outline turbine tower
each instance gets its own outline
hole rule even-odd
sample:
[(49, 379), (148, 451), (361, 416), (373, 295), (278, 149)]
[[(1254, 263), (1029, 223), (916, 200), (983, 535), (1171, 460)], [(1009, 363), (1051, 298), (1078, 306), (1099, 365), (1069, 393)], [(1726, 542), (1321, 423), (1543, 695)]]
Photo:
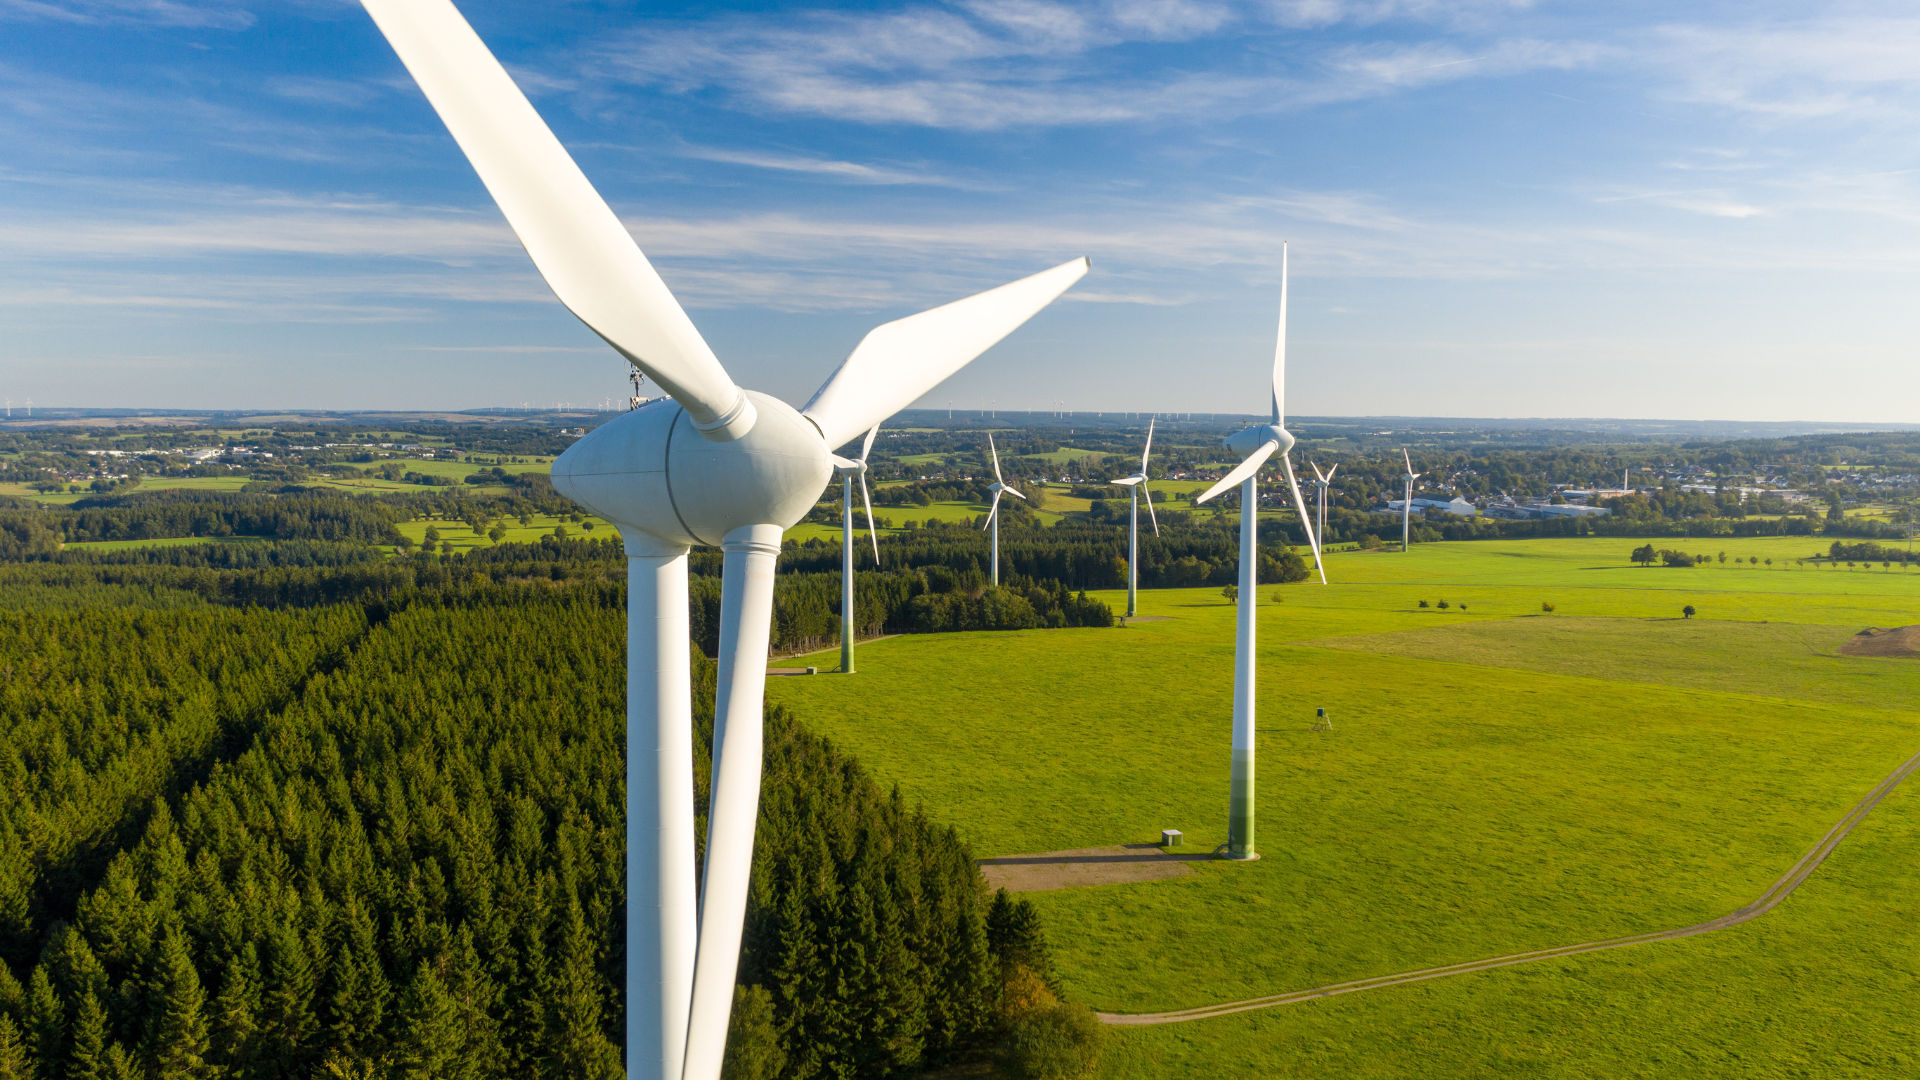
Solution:
[(1138, 547), (1137, 515), (1143, 493), (1147, 496), (1146, 500), (1155, 535), (1158, 535), (1157, 516), (1152, 509), (1150, 491), (1146, 490), (1148, 466), (1154, 422), (1150, 421), (1139, 473), (1116, 481), (1116, 484), (1129, 487), (1132, 498), (1130, 523), (1127, 618), (1137, 616), (1137, 581)]
[(990, 452), (996, 479), (989, 489), (993, 496), (986, 527), (991, 533), (991, 551), (990, 566), (991, 584), (998, 586), (998, 543), (999, 521), (997, 511), (1002, 494), (1011, 494), (1025, 501), (1026, 497), (1015, 489), (1005, 484), (997, 460), (997, 450), (994, 446), (992, 435), (989, 433)]
[(835, 473), (843, 481), (843, 564), (841, 673), (854, 673), (855, 613), (852, 500), (853, 484), (858, 479), (877, 567), (879, 563), (879, 551), (866, 478), (869, 455), (878, 429), (878, 425), (868, 430), (858, 459), (835, 458)]
[(1403, 553), (1410, 550), (1410, 517), (1414, 481), (1422, 475), (1413, 472), (1407, 451), (1403, 446), (1403, 459), (1406, 464), (1406, 471), (1403, 477), (1404, 487), (1403, 510)]
[(1287, 304), (1287, 247), (1283, 244), (1279, 331), (1272, 376), (1270, 424), (1246, 428), (1225, 439), (1225, 445), (1243, 458), (1241, 463), (1194, 501), (1198, 505), (1236, 484), (1242, 485), (1240, 554), (1235, 665), (1232, 761), (1227, 858), (1237, 860), (1258, 859), (1255, 845), (1255, 627), (1257, 574), (1257, 472), (1278, 451), (1299, 517), (1318, 564), (1318, 544), (1287, 454), (1296, 440), (1283, 426)]
[[(1316, 463), (1310, 462), (1315, 474), (1315, 479), (1311, 482), (1317, 489), (1316, 509), (1317, 515), (1313, 531), (1317, 542), (1324, 545), (1326, 515), (1330, 483), (1339, 466), (1337, 462), (1322, 474)], [(1316, 569), (1319, 569), (1319, 552), (1316, 546)]]
[[(629, 559), (627, 770), (627, 1075), (638, 1080), (716, 1080), (720, 1071), (739, 956), (761, 776), (763, 699), (775, 566), (783, 531), (810, 510), (835, 471), (835, 449), (910, 404), (1045, 307), (1088, 270), (1085, 258), (872, 330), (801, 410), (735, 384), (633, 239), (450, 0), (362, 0), (475, 169), (560, 302), (671, 397), (624, 413), (578, 440), (552, 464), (555, 488), (618, 528)], [(724, 554), (707, 857), (696, 914), (687, 557), (692, 544), (720, 546)]]

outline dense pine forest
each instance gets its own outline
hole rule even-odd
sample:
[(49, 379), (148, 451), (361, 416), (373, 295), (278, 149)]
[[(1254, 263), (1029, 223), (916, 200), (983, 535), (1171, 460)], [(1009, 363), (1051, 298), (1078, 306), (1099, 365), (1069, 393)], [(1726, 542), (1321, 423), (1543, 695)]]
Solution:
[[(341, 603), (318, 587), (273, 603), (0, 615), (8, 801), (0, 818), (0, 1077), (609, 1077), (621, 1074), (624, 614), (621, 585), (593, 574), (502, 581), (474, 573), (413, 581)], [(1002, 988), (1025, 975), (1050, 976), (1032, 909), (988, 896), (965, 845), (897, 791), (886, 792), (794, 716), (769, 713), (767, 777), (742, 973), (737, 1076), (881, 1076), (985, 1053), (1007, 1025)], [(701, 741), (710, 733), (713, 666), (690, 642)], [(179, 570), (178, 566), (85, 567), (89, 572)], [(704, 804), (707, 763), (696, 761), (697, 803)], [(308, 568), (316, 581), (357, 569)]]

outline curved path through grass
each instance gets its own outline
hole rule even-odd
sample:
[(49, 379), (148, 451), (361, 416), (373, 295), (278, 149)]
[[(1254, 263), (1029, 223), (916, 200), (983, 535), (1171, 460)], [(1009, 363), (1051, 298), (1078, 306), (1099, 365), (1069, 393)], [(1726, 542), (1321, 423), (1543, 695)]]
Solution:
[(1184, 1010), (1146, 1014), (1098, 1013), (1103, 1023), (1116, 1026), (1143, 1026), (1179, 1023), (1286, 1005), (1364, 990), (1381, 988), (1586, 953), (1691, 937), (1738, 925), (1767, 914), (1793, 893), (1864, 818), (1911, 773), (1920, 768), (1919, 752), (1883, 779), (1757, 900), (1724, 916), (1691, 926), (1558, 947), (1342, 983), (1305, 990)]

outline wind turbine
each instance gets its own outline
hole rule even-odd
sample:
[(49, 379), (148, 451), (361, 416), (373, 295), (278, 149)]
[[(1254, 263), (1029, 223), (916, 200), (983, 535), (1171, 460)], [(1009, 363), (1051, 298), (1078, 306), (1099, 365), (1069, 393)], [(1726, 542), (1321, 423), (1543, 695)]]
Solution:
[(1116, 484), (1129, 487), (1132, 498), (1129, 540), (1128, 592), (1127, 617), (1135, 617), (1137, 613), (1137, 582), (1138, 548), (1137, 515), (1143, 491), (1147, 496), (1147, 503), (1155, 534), (1158, 535), (1157, 517), (1152, 508), (1150, 492), (1146, 490), (1148, 465), (1154, 422), (1150, 421), (1139, 473), (1116, 481)]
[(1287, 307), (1287, 246), (1283, 244), (1279, 331), (1272, 376), (1271, 423), (1243, 429), (1223, 441), (1244, 460), (1193, 502), (1203, 503), (1236, 484), (1242, 485), (1241, 540), (1237, 610), (1232, 758), (1227, 858), (1237, 860), (1258, 859), (1255, 845), (1255, 627), (1257, 579), (1257, 472), (1278, 451), (1295, 505), (1317, 564), (1320, 560), (1317, 541), (1287, 454), (1296, 440), (1283, 426)]
[[(908, 405), (1026, 321), (1088, 271), (1084, 258), (954, 303), (883, 325), (870, 332), (801, 410), (735, 384), (633, 239), (450, 0), (361, 0), (466, 155), (558, 299), (672, 398), (624, 413), (575, 442), (551, 467), (555, 487), (619, 529), (629, 558), (627, 809), (627, 1076), (649, 1080), (716, 1080), (720, 1070), (739, 955), (761, 776), (763, 699), (776, 561), (783, 531), (811, 509), (835, 470), (834, 449)], [(687, 575), (689, 548), (694, 544), (721, 546), (724, 555), (707, 858), (696, 918)]]
[[(1338, 462), (1322, 473), (1315, 462), (1309, 461), (1310, 467), (1314, 470), (1315, 478), (1311, 483), (1317, 488), (1317, 518), (1314, 527), (1315, 540), (1324, 540), (1328, 495), (1328, 491), (1332, 479), (1338, 468)], [(1319, 553), (1316, 549), (1316, 569), (1319, 569), (1318, 562)]]
[(986, 527), (991, 533), (991, 584), (998, 586), (998, 543), (999, 521), (997, 510), (1003, 493), (1014, 495), (1024, 501), (1026, 497), (1015, 489), (1005, 483), (997, 460), (997, 450), (994, 446), (992, 435), (989, 433), (990, 452), (996, 481), (988, 487), (993, 496)]
[(1410, 551), (1410, 521), (1413, 484), (1422, 474), (1414, 473), (1406, 450), (1403, 446), (1403, 459), (1406, 464), (1406, 472), (1403, 477), (1404, 487), (1403, 512), (1403, 552)]
[(879, 551), (866, 478), (869, 455), (878, 429), (878, 425), (868, 430), (859, 458), (852, 460), (836, 457), (834, 461), (835, 474), (843, 481), (843, 573), (841, 673), (854, 673), (855, 606), (852, 507), (853, 482), (858, 479), (877, 567), (879, 563)]

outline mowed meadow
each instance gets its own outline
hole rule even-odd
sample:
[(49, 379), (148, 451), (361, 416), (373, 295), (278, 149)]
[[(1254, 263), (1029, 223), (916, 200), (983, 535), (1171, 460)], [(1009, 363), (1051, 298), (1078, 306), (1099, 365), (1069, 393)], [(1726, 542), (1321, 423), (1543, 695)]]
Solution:
[[(1694, 568), (1636, 567), (1621, 539), (1474, 542), (1329, 556), (1330, 583), (1260, 588), (1258, 863), (1196, 863), (1185, 878), (1035, 893), (1071, 994), (1109, 1012), (1160, 1012), (1705, 921), (1751, 903), (1880, 780), (1920, 749), (1920, 662), (1840, 656), (1835, 649), (1863, 627), (1920, 623), (1920, 571), (1803, 565), (1823, 544), (1810, 538), (1723, 541), (1728, 560)], [(1910, 1015), (1920, 946), (1920, 791), (1893, 793), (1786, 903), (1761, 919), (1714, 934), (1186, 1023), (1113, 1030), (1100, 1076), (1842, 1076), (1911, 1074), (1920, 1055), (1920, 1024)], [(1144, 592), (1141, 621), (1119, 629), (907, 636), (862, 646), (856, 674), (772, 679), (768, 694), (962, 831), (982, 857), (1156, 840), (1162, 828), (1182, 829), (1196, 852), (1225, 840), (1234, 610), (1216, 589)], [(1717, 556), (1723, 543), (1674, 541), (1676, 547)], [(1332, 732), (1309, 732), (1316, 707), (1329, 710)]]

